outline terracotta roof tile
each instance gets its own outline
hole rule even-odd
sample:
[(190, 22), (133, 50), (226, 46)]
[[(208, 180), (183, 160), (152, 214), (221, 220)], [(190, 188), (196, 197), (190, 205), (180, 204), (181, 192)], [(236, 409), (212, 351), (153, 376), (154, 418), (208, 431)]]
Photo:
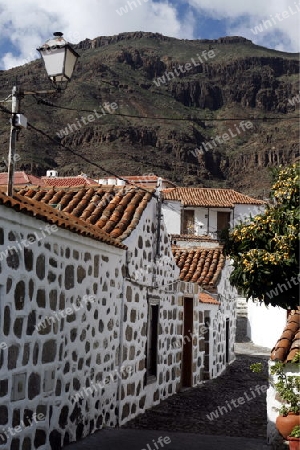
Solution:
[(215, 299), (215, 298), (210, 295), (206, 293), (203, 292), (199, 294), (199, 299), (200, 303), (212, 304), (219, 305), (220, 305), (220, 302)]
[(271, 360), (275, 361), (290, 362), (294, 357), (296, 353), (300, 351), (300, 309), (292, 311), (288, 318), (286, 326), (281, 336), (272, 350), (271, 355)]
[(128, 237), (138, 224), (144, 211), (152, 197), (153, 190), (147, 191), (141, 189), (137, 187), (125, 186), (98, 186), (66, 189), (60, 188), (22, 189), (18, 192), (21, 196), (37, 200), (83, 221), (88, 225), (92, 225), (105, 232), (113, 238), (117, 238), (121, 241)]
[(106, 233), (96, 227), (81, 220), (51, 207), (44, 203), (15, 193), (13, 198), (8, 196), (0, 191), (0, 204), (13, 209), (21, 213), (32, 216), (36, 218), (78, 234), (95, 239), (120, 248), (126, 249), (127, 247), (120, 242), (120, 240), (113, 238)]
[[(94, 180), (90, 178), (80, 175), (76, 176), (64, 177), (46, 177), (48, 176), (38, 177), (33, 175), (27, 174), (23, 171), (15, 171), (14, 174), (14, 186), (16, 187), (33, 185), (37, 187), (42, 186), (47, 186), (68, 187), (91, 186), (98, 186), (98, 183)], [(0, 173), (0, 186), (7, 186), (8, 174), (7, 172), (5, 173)]]
[[(14, 177), (13, 181), (15, 186), (28, 185), (43, 186), (44, 184), (40, 177), (35, 176), (33, 175), (27, 174), (23, 171), (15, 171), (14, 173)], [(8, 173), (6, 172), (2, 172), (4, 173), (0, 173), (0, 186), (5, 186), (7, 185), (8, 177)]]
[(172, 250), (177, 265), (180, 269), (180, 280), (187, 282), (194, 282), (204, 286), (216, 287), (223, 267), (225, 262), (225, 257), (222, 253), (222, 247), (214, 248), (213, 249), (205, 248), (184, 249), (175, 247)]
[(237, 204), (245, 204), (262, 205), (266, 203), (262, 200), (258, 200), (230, 189), (221, 189), (199, 188), (177, 187), (176, 188), (166, 189), (163, 190), (163, 196), (165, 200), (175, 200), (180, 201), (185, 206), (212, 207), (220, 207), (233, 208)]
[(41, 177), (44, 186), (68, 187), (88, 186), (91, 185), (98, 185), (98, 183), (94, 180), (90, 178), (77, 175), (79, 176), (61, 177)]

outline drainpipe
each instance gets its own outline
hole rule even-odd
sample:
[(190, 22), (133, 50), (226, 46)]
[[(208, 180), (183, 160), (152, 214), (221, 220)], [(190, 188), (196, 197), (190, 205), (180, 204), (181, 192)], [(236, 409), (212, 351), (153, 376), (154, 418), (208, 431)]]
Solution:
[(210, 224), (209, 215), (210, 210), (208, 206), (207, 210), (208, 212), (207, 227), (207, 236), (209, 233), (209, 228)]
[(155, 259), (160, 257), (160, 248), (161, 228), (162, 208), (161, 187), (162, 189), (162, 179), (158, 177), (157, 183), (157, 187), (156, 191), (157, 197), (157, 227), (156, 246), (156, 252)]
[[(124, 334), (123, 336), (124, 328), (124, 312), (125, 294), (126, 284), (126, 280), (123, 276), (122, 292), (120, 294), (121, 301), (120, 314), (120, 331), (119, 354), (119, 371), (117, 391), (118, 401), (118, 410), (117, 423), (117, 427), (119, 427), (121, 422), (121, 404), (122, 382), (122, 373), (121, 369), (123, 362), (123, 354)], [(128, 258), (127, 253), (129, 251), (126, 251), (126, 265), (125, 270), (127, 274), (128, 271), (127, 262)]]

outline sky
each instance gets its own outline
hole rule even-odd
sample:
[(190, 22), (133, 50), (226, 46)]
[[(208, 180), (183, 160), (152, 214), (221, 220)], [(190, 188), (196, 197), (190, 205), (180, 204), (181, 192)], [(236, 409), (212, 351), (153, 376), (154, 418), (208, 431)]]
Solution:
[(54, 31), (61, 31), (68, 41), (75, 44), (87, 38), (92, 39), (99, 36), (111, 36), (123, 32), (140, 31), (155, 32), (182, 39), (215, 39), (225, 36), (242, 36), (251, 40), (256, 44), (286, 52), (299, 52), (300, 31), (300, 0), (156, 0), (0, 0), (0, 71), (24, 64), (38, 58), (37, 48), (53, 35)]

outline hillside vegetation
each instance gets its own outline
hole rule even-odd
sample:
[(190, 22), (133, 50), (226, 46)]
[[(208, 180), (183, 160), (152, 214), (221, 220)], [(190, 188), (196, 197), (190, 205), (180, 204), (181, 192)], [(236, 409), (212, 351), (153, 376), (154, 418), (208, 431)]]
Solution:
[[(73, 79), (63, 93), (37, 97), (27, 96), (22, 100), (22, 110), (30, 123), (50, 136), (55, 142), (31, 129), (21, 131), (16, 148), (21, 157), (16, 167), (41, 175), (48, 169), (56, 168), (60, 175), (85, 173), (99, 178), (106, 173), (56, 144), (62, 143), (92, 162), (120, 175), (134, 175), (152, 173), (166, 177), (181, 185), (212, 187), (231, 187), (251, 195), (265, 196), (271, 184), (270, 167), (289, 164), (297, 158), (299, 147), (299, 108), (299, 55), (284, 53), (257, 46), (242, 37), (227, 37), (216, 40), (180, 40), (152, 33), (136, 32), (84, 41), (76, 46), (80, 56)], [(16, 79), (24, 91), (50, 88), (42, 63), (38, 60), (8, 71), (0, 71), (0, 99), (7, 98)], [(9, 115), (0, 111), (0, 158), (7, 158), (9, 135)], [(242, 120), (252, 123), (246, 128), (240, 124)], [(40, 97), (54, 106), (37, 102)], [(106, 102), (116, 108), (103, 109)], [(190, 68), (183, 73), (179, 65)], [(230, 137), (223, 140), (224, 132)], [(94, 114), (94, 121), (87, 118)]]

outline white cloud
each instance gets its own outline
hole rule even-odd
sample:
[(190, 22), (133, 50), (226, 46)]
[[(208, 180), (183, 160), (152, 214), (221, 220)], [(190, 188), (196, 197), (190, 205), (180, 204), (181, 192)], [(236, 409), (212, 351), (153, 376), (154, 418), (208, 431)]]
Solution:
[[(226, 21), (227, 35), (239, 35), (247, 38), (253, 41), (254, 43), (279, 50), (294, 52), (299, 52), (299, 45), (300, 37), (299, 33), (300, 25), (300, 0), (253, 0), (249, 1), (233, 0), (228, 1), (220, 0), (188, 0), (188, 3), (196, 9), (212, 18)], [(263, 25), (262, 31), (256, 34), (251, 30), (260, 25)], [(264, 26), (263, 23), (267, 20), (271, 21), (271, 26)], [(286, 11), (286, 18), (282, 15)]]
[[(274, 24), (272, 28), (264, 30), (256, 35), (250, 30), (277, 13), (281, 13), (291, 7), (300, 9), (300, 0), (253, 0), (245, 2), (240, 0), (88, 0), (0, 0), (0, 63), (0, 69), (7, 69), (17, 65), (21, 65), (37, 57), (35, 49), (51, 36), (54, 31), (63, 31), (66, 38), (72, 43), (76, 43), (87, 38), (93, 39), (98, 36), (109, 36), (123, 32), (140, 31), (158, 32), (170, 36), (187, 39), (194, 39), (198, 21), (206, 17), (223, 21), (228, 35), (238, 34), (248, 38), (258, 44), (286, 51), (299, 51), (299, 32), (300, 12)], [(118, 13), (122, 7), (127, 8), (127, 12)]]
[[(180, 37), (184, 34), (193, 38), (193, 20), (185, 17), (178, 18), (176, 8), (167, 2), (168, 0), (158, 3), (151, 0), (30, 0), (0, 0), (0, 36), (8, 38), (14, 47), (0, 58), (0, 68), (7, 69), (15, 65), (24, 63), (35, 52), (35, 48), (44, 42), (47, 38), (51, 37), (53, 31), (63, 31), (66, 38), (71, 42), (76, 43), (87, 38), (94, 38), (98, 36), (109, 36), (123, 32), (140, 31), (158, 32), (168, 36)], [(127, 7), (128, 12), (121, 16), (116, 12), (122, 7)]]

